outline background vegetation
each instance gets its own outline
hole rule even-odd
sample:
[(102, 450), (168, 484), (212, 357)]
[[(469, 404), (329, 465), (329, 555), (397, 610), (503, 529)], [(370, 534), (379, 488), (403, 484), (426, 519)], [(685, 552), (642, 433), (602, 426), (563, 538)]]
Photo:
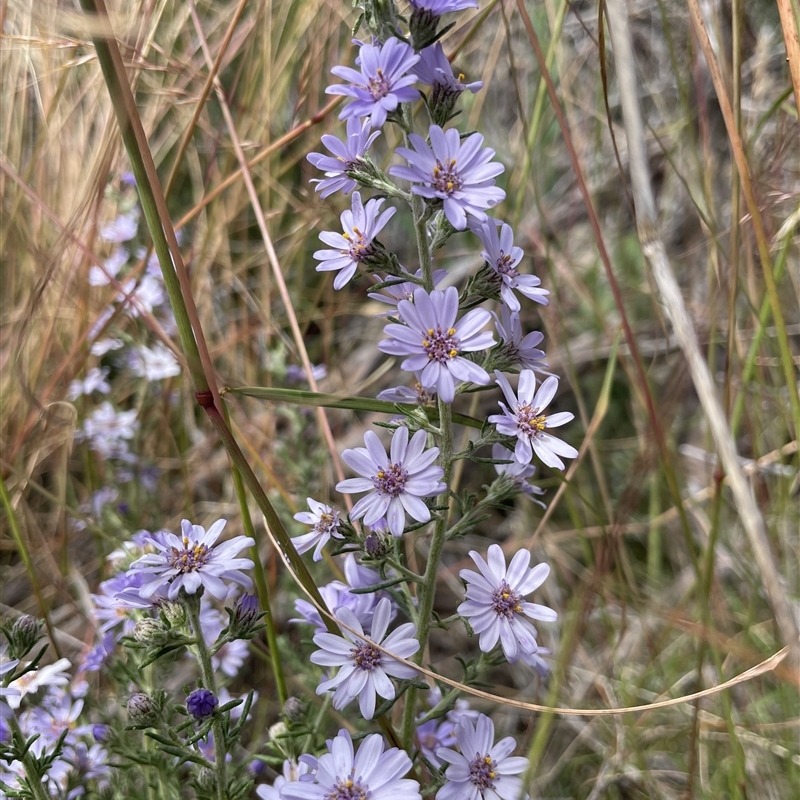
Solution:
[[(548, 512), (524, 499), (484, 524), (482, 534), (449, 544), (437, 598), (439, 611), (451, 614), (462, 595), (457, 571), (468, 564), (467, 551), (498, 541), (528, 547), (554, 567), (541, 601), (559, 610), (560, 623), (546, 628), (554, 671), (545, 682), (529, 671), (497, 669), (491, 691), (534, 702), (588, 708), (641, 704), (713, 686), (765, 659), (783, 646), (757, 566), (728, 491), (683, 355), (664, 315), (636, 236), (617, 81), (595, 2), (548, 0), (528, 4), (599, 219), (627, 316), (644, 360), (669, 456), (660, 453), (565, 143), (515, 2), (485, 0), (446, 36), (445, 49), (469, 79), (485, 81), (461, 120), (462, 131), (480, 130), (507, 168), (500, 180), (509, 195), (497, 214), (513, 224), (529, 266), (552, 292), (550, 307), (528, 309), (527, 328), (542, 328), (550, 366), (563, 377), (560, 409), (576, 412), (570, 442), (590, 442), (564, 485), (552, 471), (541, 474)], [(129, 168), (85, 21), (76, 2), (10, 0), (0, 5), (2, 92), (0, 121), (2, 474), (9, 497), (1, 532), (2, 614), (46, 612), (60, 652), (78, 661), (92, 636), (86, 595), (104, 578), (105, 556), (138, 529), (176, 529), (185, 515), (205, 524), (224, 515), (233, 535), (242, 528), (227, 457), (195, 401), (187, 373), (156, 385), (129, 376), (111, 355), (93, 357), (86, 342), (120, 288), (88, 284), (89, 269), (111, 253), (97, 232), (135, 199), (121, 177)], [(301, 358), (289, 321), (295, 315), (311, 362), (328, 367), (321, 391), (370, 397), (396, 383), (398, 370), (375, 350), (382, 323), (359, 285), (336, 292), (313, 268), (318, 231), (335, 227), (342, 198), (320, 201), (308, 181), (316, 172), (304, 159), (323, 133), (344, 130), (325, 92), (331, 65), (352, 62), (353, 8), (340, 0), (180, 0), (138, 0), (109, 8), (162, 182), (174, 175), (168, 200), (221, 386), (286, 386)], [(701, 8), (729, 90), (776, 267), (785, 326), (758, 328), (766, 288), (750, 217), (740, 195), (727, 134), (705, 60), (680, 0), (628, 2), (661, 234), (727, 411), (785, 583), (777, 589), (797, 607), (800, 516), (797, 441), (777, 338), (787, 334), (797, 369), (800, 316), (798, 120), (776, 4), (708, 1)], [(558, 717), (492, 709), (501, 728), (518, 732), (535, 765), (531, 795), (552, 798), (793, 797), (800, 791), (797, 690), (784, 666), (724, 693), (666, 710), (620, 717)], [(308, 496), (334, 500), (335, 461), (312, 410), (227, 395), (235, 434), (288, 527)], [(101, 363), (111, 369), (114, 405), (138, 411), (135, 480), (121, 483), (115, 469), (75, 438), (95, 401), (68, 399), (69, 383)], [(192, 14), (220, 65), (220, 82), (251, 172), (292, 304), (282, 302), (217, 94), (201, 99), (208, 71)], [(261, 548), (278, 609), (285, 659), (299, 658), (300, 636), (288, 622), (295, 592), (265, 540)], [(268, 660), (255, 656), (236, 686), (260, 690), (256, 719), (268, 725), (276, 718)], [(327, 411), (336, 451), (355, 446), (377, 414)], [(118, 315), (108, 325), (135, 343), (170, 340), (164, 319)], [(433, 637), (435, 668), (458, 675), (451, 653), (476, 649), (470, 639), (439, 641)], [(476, 254), (450, 246), (438, 261), (457, 276), (477, 267)], [(415, 266), (410, 231), (396, 228), (389, 242), (407, 266)], [(495, 404), (477, 395), (457, 410), (483, 419)], [(471, 469), (458, 474), (459, 490), (477, 487), (489, 477)], [(109, 485), (120, 492), (115, 502), (93, 509), (91, 497)], [(674, 471), (685, 516), (683, 523), (666, 472)], [(11, 536), (10, 513), (21, 530), (21, 541)], [(296, 682), (289, 691), (314, 697)]]

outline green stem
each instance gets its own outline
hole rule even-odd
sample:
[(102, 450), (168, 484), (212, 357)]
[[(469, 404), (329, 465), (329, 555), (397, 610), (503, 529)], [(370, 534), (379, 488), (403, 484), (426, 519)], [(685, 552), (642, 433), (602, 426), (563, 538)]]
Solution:
[[(444, 545), (447, 539), (447, 526), (449, 513), (444, 512), (436, 520), (419, 601), (419, 620), (417, 636), (421, 646), (414, 658), (416, 663), (422, 664), (424, 658), (431, 626), (431, 619), (439, 566)], [(450, 415), (450, 406), (439, 399), (439, 410), (441, 426), (440, 453), (441, 465), (444, 469), (443, 482), (449, 487), (452, 475), (452, 427)], [(409, 688), (405, 701), (402, 730), (402, 741), (405, 749), (411, 753), (415, 724), (414, 714), (417, 689)], [(450, 490), (446, 488), (445, 495)]]
[[(236, 465), (231, 466), (235, 491), (239, 505), (245, 534), (254, 540), (255, 544), (250, 549), (250, 556), (254, 563), (254, 569), (256, 589), (261, 607), (266, 613), (264, 617), (267, 643), (279, 701), (283, 707), (288, 697), (286, 683), (277, 643), (277, 632), (274, 617), (271, 608), (269, 589), (258, 549), (257, 538), (247, 502), (245, 489), (241, 474)], [(226, 424), (229, 420), (227, 405), (223, 404), (223, 410)]]
[[(769, 298), (765, 297), (762, 302), (756, 331), (747, 355), (741, 381), (741, 386), (737, 394), (731, 416), (731, 424), (732, 436), (736, 436), (744, 409), (748, 386), (754, 373), (756, 360), (770, 315), (771, 308)], [(774, 269), (774, 277), (776, 282), (781, 280), (793, 239), (793, 228), (786, 232)]]
[[(186, 595), (185, 604), (196, 643), (189, 647), (194, 653), (200, 666), (204, 686), (218, 698), (216, 681), (211, 661), (211, 655), (204, 638), (200, 617), (200, 595)], [(225, 800), (227, 796), (227, 774), (226, 751), (223, 724), (219, 715), (215, 711), (216, 716), (212, 724), (212, 729), (214, 738), (215, 756), (214, 770), (216, 774), (216, 793), (218, 800)]]
[[(22, 762), (25, 768), (25, 774), (33, 796), (37, 800), (50, 800), (49, 796), (45, 789), (41, 779), (43, 777), (36, 768), (30, 749), (22, 757)], [(22, 732), (17, 722), (15, 714), (13, 712), (8, 718), (14, 740), (24, 743), (27, 738)]]
[(60, 659), (61, 653), (56, 640), (49, 614), (42, 595), (28, 547), (21, 533), (17, 518), (4, 479), (0, 479), (0, 498), (5, 509), (12, 535), (24, 564), (48, 631), (50, 642), (56, 654)]

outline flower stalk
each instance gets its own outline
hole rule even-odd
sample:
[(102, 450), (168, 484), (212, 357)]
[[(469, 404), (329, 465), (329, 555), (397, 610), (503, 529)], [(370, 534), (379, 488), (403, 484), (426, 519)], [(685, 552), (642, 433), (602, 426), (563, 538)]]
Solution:
[[(211, 661), (211, 654), (206, 644), (200, 619), (200, 593), (189, 595), (184, 593), (183, 599), (195, 641), (190, 647), (199, 664), (204, 685), (214, 696), (218, 696), (215, 673)], [(227, 796), (226, 746), (222, 721), (217, 713), (212, 723), (215, 753), (214, 771), (216, 778), (216, 795), (219, 800), (225, 800)]]

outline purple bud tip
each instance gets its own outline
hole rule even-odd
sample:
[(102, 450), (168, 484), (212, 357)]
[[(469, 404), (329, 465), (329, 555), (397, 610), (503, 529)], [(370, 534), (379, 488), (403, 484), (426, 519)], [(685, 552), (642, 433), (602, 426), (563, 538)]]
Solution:
[(187, 698), (186, 704), (189, 712), (192, 716), (199, 720), (203, 719), (214, 713), (219, 701), (210, 690), (204, 688), (193, 691)]
[(92, 726), (92, 735), (97, 742), (102, 743), (106, 742), (110, 738), (111, 730), (109, 726), (104, 724), (96, 724)]

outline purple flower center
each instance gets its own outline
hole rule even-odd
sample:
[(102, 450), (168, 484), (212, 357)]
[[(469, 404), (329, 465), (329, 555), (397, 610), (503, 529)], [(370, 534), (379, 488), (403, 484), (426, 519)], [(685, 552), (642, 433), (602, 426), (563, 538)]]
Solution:
[(460, 341), (455, 337), (456, 331), (454, 328), (450, 328), (444, 333), (438, 325), (436, 330), (429, 328), (425, 337), (422, 341), (422, 345), (427, 353), (429, 359), (434, 360), (441, 363), (458, 356)]
[(492, 606), (496, 613), (500, 616), (510, 619), (517, 613), (521, 612), (520, 597), (512, 591), (506, 581), (502, 581), (499, 588), (494, 591), (492, 595)]
[(366, 643), (361, 643), (351, 650), (355, 664), (360, 670), (371, 672), (381, 664), (383, 654), (376, 648)]
[(379, 68), (375, 77), (368, 78), (367, 88), (371, 95), (373, 100), (377, 101), (388, 95), (391, 90), (390, 84), (384, 75), (382, 69)]
[(433, 167), (432, 180), (433, 186), (439, 191), (449, 196), (462, 187), (463, 182), (455, 169), (456, 159), (452, 158), (445, 161), (444, 166), (438, 159), (434, 168)]
[(179, 550), (178, 548), (172, 547), (167, 558), (170, 567), (181, 573), (193, 572), (198, 570), (206, 564), (209, 559), (211, 549), (205, 545), (196, 543), (191, 546), (188, 538), (184, 537), (183, 542), (184, 550)]
[(519, 406), (517, 410), (516, 415), (517, 424), (522, 432), (531, 437), (544, 430), (546, 426), (546, 416), (537, 414), (538, 409), (533, 409), (529, 404)]
[(515, 266), (512, 263), (512, 256), (504, 253), (501, 249), (500, 254), (495, 264), (495, 267), (498, 273), (503, 276), (507, 276), (511, 278), (518, 278), (519, 273)]
[(344, 238), (348, 241), (350, 249), (341, 251), (343, 255), (348, 255), (355, 261), (360, 262), (372, 255), (374, 251), (371, 242), (359, 229), (354, 227), (353, 230), (355, 238), (351, 237), (347, 232), (343, 233)]
[(382, 494), (386, 494), (392, 497), (396, 497), (404, 491), (405, 484), (408, 477), (408, 472), (403, 467), (401, 462), (397, 464), (390, 464), (386, 467), (379, 470), (373, 479), (373, 482), (377, 490)]
[(494, 780), (496, 776), (495, 770), (497, 764), (488, 756), (483, 756), (476, 754), (475, 758), (470, 762), (469, 769), (469, 780), (480, 790), (495, 788)]
[(341, 781), (329, 792), (324, 795), (324, 800), (366, 800), (368, 796), (369, 788), (363, 787), (358, 781), (348, 778)]

